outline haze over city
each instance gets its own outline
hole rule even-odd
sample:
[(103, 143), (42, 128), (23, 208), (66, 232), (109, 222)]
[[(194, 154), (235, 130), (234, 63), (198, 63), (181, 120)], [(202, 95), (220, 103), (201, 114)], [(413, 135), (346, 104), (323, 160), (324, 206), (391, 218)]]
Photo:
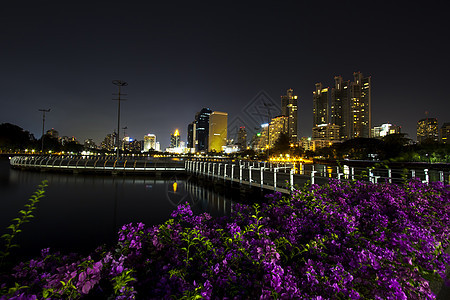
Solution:
[(389, 2), (365, 3), (352, 1), (308, 3), (263, 1), (255, 2), (176, 2), (152, 4), (145, 2), (86, 2), (27, 1), (5, 3), (0, 18), (2, 43), (0, 59), (2, 85), (0, 123), (14, 123), (40, 138), (42, 127), (42, 114), (39, 109), (52, 109), (46, 116), (46, 129), (55, 128), (61, 135), (74, 136), (81, 142), (91, 137), (97, 144), (117, 128), (117, 102), (112, 100), (118, 88), (111, 81), (119, 78), (129, 83), (123, 88), (127, 101), (122, 102), (121, 125), (129, 136), (139, 140), (149, 133), (155, 133), (163, 148), (168, 146), (171, 133), (179, 128), (182, 140), (186, 140), (187, 125), (203, 107), (228, 113), (229, 123), (243, 118), (245, 109), (262, 91), (277, 103), (290, 87), (298, 97), (298, 137), (311, 136), (312, 120), (312, 93), (317, 82), (332, 87), (334, 76), (340, 75), (346, 80), (352, 80), (353, 72), (359, 71), (372, 78), (372, 127), (389, 122), (402, 127), (402, 131), (414, 139), (417, 121), (427, 116), (436, 117), (440, 124), (450, 121), (450, 103), (446, 89), (450, 77), (448, 73), (450, 47), (444, 42), (449, 26), (444, 2), (435, 2), (431, 5), (413, 5), (409, 2)]

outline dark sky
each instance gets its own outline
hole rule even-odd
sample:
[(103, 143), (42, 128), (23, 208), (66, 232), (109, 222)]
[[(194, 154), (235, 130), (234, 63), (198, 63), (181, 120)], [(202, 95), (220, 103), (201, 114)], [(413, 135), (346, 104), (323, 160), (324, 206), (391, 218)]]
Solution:
[(332, 87), (334, 75), (342, 75), (347, 81), (356, 70), (372, 78), (372, 117), (374, 126), (389, 122), (398, 125), (415, 140), (415, 124), (428, 111), (430, 117), (437, 117), (440, 124), (450, 121), (449, 73), (450, 61), (448, 3), (428, 1), (418, 5), (410, 1), (207, 1), (160, 1), (156, 4), (145, 1), (9, 1), (2, 4), (0, 19), (0, 104), (0, 123), (9, 122), (28, 130), (39, 139), (42, 128), (42, 115), (37, 109), (52, 108), (46, 119), (46, 129), (55, 128), (61, 135), (74, 136), (80, 141), (92, 137), (97, 144), (117, 127), (117, 101), (112, 100), (116, 87), (110, 81), (117, 79), (127, 81), (129, 85), (124, 90), (128, 100), (122, 103), (121, 127), (127, 127), (127, 135), (140, 140), (146, 133), (155, 133), (163, 148), (167, 146), (171, 132), (178, 128), (185, 141), (187, 125), (202, 107), (228, 112), (230, 123), (255, 126), (247, 117), (261, 92), (279, 105), (281, 95), (290, 87), (299, 98), (299, 136), (310, 136), (312, 124), (312, 92), (317, 81)]

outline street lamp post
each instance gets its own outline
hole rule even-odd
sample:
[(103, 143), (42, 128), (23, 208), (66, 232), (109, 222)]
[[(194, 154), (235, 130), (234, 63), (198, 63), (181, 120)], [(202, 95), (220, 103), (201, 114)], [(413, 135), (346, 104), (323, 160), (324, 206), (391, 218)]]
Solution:
[(113, 80), (112, 82), (113, 84), (118, 86), (118, 94), (112, 94), (118, 96), (118, 98), (112, 100), (118, 100), (118, 115), (117, 134), (116, 142), (117, 152), (117, 159), (119, 158), (120, 144), (120, 101), (123, 100), (127, 100), (125, 99), (121, 99), (121, 95), (127, 95), (125, 94), (121, 94), (121, 87), (123, 86), (127, 86), (128, 84), (127, 82), (120, 80)]
[(41, 154), (43, 154), (44, 146), (44, 135), (45, 119), (45, 114), (46, 112), (50, 112), (50, 109), (39, 109), (39, 111), (43, 112), (43, 122), (42, 129), (41, 146)]

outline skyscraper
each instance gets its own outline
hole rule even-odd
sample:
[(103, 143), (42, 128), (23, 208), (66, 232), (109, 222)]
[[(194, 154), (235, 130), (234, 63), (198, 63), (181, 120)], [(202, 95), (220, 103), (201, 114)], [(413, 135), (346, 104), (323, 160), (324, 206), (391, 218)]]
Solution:
[[(335, 76), (335, 85), (331, 91), (331, 114), (329, 122), (333, 125), (339, 126), (339, 136), (340, 140), (346, 140), (359, 137), (369, 138), (371, 134), (371, 77), (363, 77), (363, 74), (359, 72), (355, 72), (353, 82), (343, 80), (342, 76)], [(316, 92), (317, 90), (317, 83), (316, 85)]]
[(297, 125), (298, 121), (297, 100), (297, 96), (293, 95), (293, 89), (288, 89), (285, 96), (281, 96), (281, 109), (282, 115), (288, 117), (288, 123), (287, 132), (289, 139), (291, 143), (296, 143), (298, 139), (298, 134)]
[(194, 121), (188, 124), (187, 135), (187, 143), (186, 147), (189, 148), (195, 148), (196, 134), (196, 122)]
[(341, 76), (335, 76), (335, 86), (331, 90), (331, 115), (330, 122), (335, 125), (339, 126), (339, 139), (344, 140), (348, 139), (349, 135), (348, 131), (350, 126), (348, 123), (350, 119), (350, 109), (348, 89), (351, 81), (344, 81)]
[(241, 150), (245, 150), (247, 147), (247, 132), (244, 126), (241, 126), (238, 131), (238, 144)]
[(175, 130), (175, 131), (171, 136), (170, 148), (176, 148), (180, 147), (180, 134), (178, 129)]
[(329, 100), (328, 88), (323, 88), (321, 83), (316, 83), (316, 90), (313, 94), (313, 127), (323, 124), (329, 124), (328, 104)]
[(196, 114), (195, 121), (194, 120), (196, 127), (196, 136), (193, 140), (195, 145), (196, 151), (208, 151), (209, 124), (209, 119), (212, 112), (209, 108), (203, 108), (201, 111)]
[(225, 146), (227, 141), (227, 120), (228, 114), (224, 112), (213, 111), (209, 116), (209, 128), (208, 147), (208, 151), (212, 151), (221, 152), (222, 150), (222, 146)]
[(431, 141), (439, 141), (438, 122), (436, 118), (426, 118), (418, 121), (417, 126), (417, 141), (420, 143), (426, 141), (426, 140)]
[(354, 72), (354, 81), (350, 85), (350, 124), (351, 122), (350, 130), (350, 134), (349, 138), (355, 138), (360, 137), (369, 138), (371, 131), (371, 77), (363, 77), (362, 73), (358, 72)]
[(156, 150), (156, 135), (152, 134), (148, 134), (144, 136), (144, 145), (143, 150), (146, 151), (152, 150)]

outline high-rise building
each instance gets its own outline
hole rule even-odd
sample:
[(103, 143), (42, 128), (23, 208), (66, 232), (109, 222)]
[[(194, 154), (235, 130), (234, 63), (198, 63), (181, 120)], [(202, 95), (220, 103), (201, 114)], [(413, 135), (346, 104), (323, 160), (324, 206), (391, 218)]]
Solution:
[(171, 134), (170, 147), (171, 148), (179, 148), (180, 146), (180, 134), (178, 129), (177, 128), (173, 134)]
[(369, 138), (371, 131), (371, 77), (363, 77), (362, 73), (358, 72), (354, 72), (354, 81), (350, 85), (350, 120), (351, 125), (349, 138), (355, 138), (360, 137)]
[(283, 116), (278, 116), (274, 118), (273, 118), (268, 128), (269, 134), (269, 138), (268, 136), (269, 142), (269, 148), (273, 148), (273, 147), (279, 138), (282, 133), (286, 134), (288, 126), (289, 126), (289, 117)]
[(438, 122), (436, 118), (426, 118), (418, 121), (417, 126), (417, 141), (420, 143), (426, 141), (439, 141)]
[(156, 150), (156, 135), (154, 134), (148, 134), (144, 136), (144, 144), (143, 151), (147, 152), (151, 150)]
[(444, 123), (440, 130), (441, 132), (440, 136), (441, 138), (441, 142), (445, 144), (450, 144), (450, 123), (448, 122), (446, 123)]
[[(331, 112), (329, 120), (330, 124), (339, 126), (339, 140), (346, 140), (359, 137), (367, 138), (371, 137), (371, 77), (363, 77), (363, 73), (355, 72), (353, 82), (343, 80), (341, 76), (334, 77), (335, 81), (335, 85), (331, 90)], [(319, 97), (317, 90), (321, 88), (321, 85), (316, 84), (316, 89), (314, 101), (316, 102), (325, 101)], [(319, 111), (315, 120), (320, 120), (324, 114)], [(324, 109), (318, 105), (317, 110)], [(316, 123), (315, 126), (320, 125)]]
[(328, 88), (323, 88), (321, 83), (316, 83), (316, 91), (313, 92), (313, 127), (323, 124), (329, 124), (329, 108), (328, 110), (329, 97)]
[(196, 134), (196, 121), (194, 121), (189, 124), (188, 123), (187, 136), (187, 142), (186, 147), (191, 149), (195, 148)]
[(212, 151), (221, 152), (222, 150), (222, 146), (225, 146), (227, 141), (227, 120), (228, 114), (224, 112), (213, 111), (209, 116), (209, 128), (208, 147), (208, 151)]
[(344, 81), (341, 76), (335, 76), (335, 86), (331, 90), (331, 108), (330, 123), (339, 126), (339, 140), (345, 140), (349, 138), (349, 130), (350, 114), (349, 91), (350, 81)]
[(288, 123), (287, 132), (289, 139), (291, 143), (297, 143), (298, 137), (298, 132), (297, 128), (298, 118), (297, 96), (293, 95), (293, 89), (288, 89), (285, 96), (281, 96), (281, 107), (282, 115), (288, 117)]
[(212, 112), (209, 108), (204, 108), (199, 112), (197, 113), (195, 117), (196, 131), (196, 137), (194, 140), (196, 151), (208, 151), (209, 124), (209, 119)]
[(238, 131), (238, 143), (237, 143), (241, 150), (245, 150), (247, 147), (247, 132), (244, 126), (241, 126)]

